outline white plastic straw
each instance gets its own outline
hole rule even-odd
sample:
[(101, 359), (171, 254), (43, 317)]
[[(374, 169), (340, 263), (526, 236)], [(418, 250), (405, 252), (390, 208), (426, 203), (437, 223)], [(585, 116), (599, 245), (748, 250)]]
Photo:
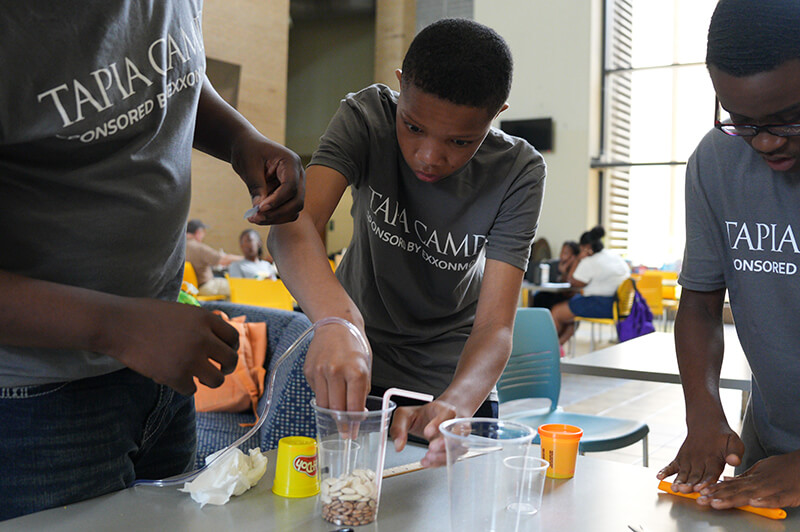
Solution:
[[(429, 402), (434, 399), (433, 395), (411, 391), (399, 388), (389, 388), (384, 393), (382, 401), (382, 413), (380, 434), (383, 435), (388, 423), (388, 414), (387, 410), (390, 399), (395, 395), (408, 398)], [(386, 445), (384, 445), (383, 453), (379, 455), (379, 462), (376, 474), (382, 476), (385, 459)]]

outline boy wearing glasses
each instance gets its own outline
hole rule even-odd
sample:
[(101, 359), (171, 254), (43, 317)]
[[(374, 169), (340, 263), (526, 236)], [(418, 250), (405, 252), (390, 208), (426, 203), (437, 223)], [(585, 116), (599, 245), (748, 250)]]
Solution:
[[(345, 328), (327, 326), (316, 332), (308, 352), (305, 373), (320, 405), (339, 410), (362, 410), (371, 385), (373, 395), (395, 386), (435, 395), (436, 400), (425, 405), (397, 409), (391, 430), (397, 447), (403, 448), (408, 432), (431, 441), (423, 465), (443, 464), (444, 450), (438, 431), (439, 422), (457, 416), (497, 416), (497, 403), (490, 394), (509, 357), (516, 307), (543, 196), (545, 169), (543, 158), (526, 142), (490, 127), (493, 120), (505, 109), (511, 83), (512, 58), (505, 41), (491, 29), (469, 20), (445, 19), (424, 28), (412, 42), (398, 74), (400, 94), (381, 84), (347, 95), (323, 136), (307, 172), (306, 206), (296, 222), (270, 230), (269, 245), (283, 279), (312, 321), (328, 316), (343, 317), (362, 329), (370, 344), (373, 356), (363, 353)], [(354, 237), (334, 278), (320, 235), (347, 188), (353, 195)]]
[[(785, 507), (800, 505), (800, 328), (796, 325), (800, 309), (800, 284), (797, 277), (800, 258), (800, 2), (776, 0), (721, 0), (714, 13), (708, 34), (707, 65), (718, 99), (714, 129), (705, 136), (688, 163), (686, 181), (687, 244), (680, 280), (683, 292), (675, 326), (677, 354), (686, 401), (687, 436), (676, 458), (657, 474), (661, 480), (676, 473), (673, 488), (685, 493), (700, 492), (699, 503), (720, 509), (738, 506)], [(753, 373), (752, 390), (740, 437), (728, 425), (719, 398), (719, 378), (723, 352), (722, 308), (727, 288), (736, 328)], [(717, 483), (726, 463), (736, 467), (737, 476)], [(720, 107), (730, 113), (730, 120), (720, 120)]]

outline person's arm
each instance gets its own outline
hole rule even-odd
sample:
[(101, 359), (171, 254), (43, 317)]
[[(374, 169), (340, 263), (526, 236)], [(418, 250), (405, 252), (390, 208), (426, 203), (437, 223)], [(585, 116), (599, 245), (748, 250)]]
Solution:
[[(363, 319), (360, 312), (332, 271), (320, 235), (347, 187), (347, 180), (340, 172), (324, 166), (315, 165), (308, 168), (306, 203), (297, 220), (291, 223), (271, 227), (267, 244), (284, 282), (307, 316), (314, 322), (329, 316), (342, 318), (354, 324), (366, 338)], [(304, 371), (319, 406), (340, 410), (358, 411), (364, 408), (370, 387), (371, 355), (363, 352), (355, 338), (343, 326), (329, 325), (316, 331), (306, 358)]]
[(716, 483), (726, 464), (735, 466), (741, 463), (744, 446), (740, 438), (729, 426), (719, 397), (719, 383), (724, 347), (722, 314), (725, 288), (709, 292), (701, 292), (683, 289), (675, 324), (675, 343), (686, 408), (687, 436), (675, 459), (658, 473), (657, 477), (662, 480), (674, 474), (673, 489), (685, 493), (701, 490)]
[(295, 219), (303, 206), (304, 188), (304, 174), (300, 158), (290, 150), (268, 139), (256, 130), (243, 116), (220, 97), (207, 78), (205, 77), (198, 107), (194, 143), (195, 148), (232, 164), (233, 168), (242, 179), (250, 191), (252, 206), (259, 206), (259, 211), (248, 219), (252, 222), (263, 225), (284, 223)]
[(218, 263), (219, 266), (227, 266), (234, 262), (244, 260), (244, 257), (240, 255), (236, 255), (224, 253), (222, 253), (221, 257)]
[(571, 273), (577, 265), (577, 256), (573, 255), (563, 260), (559, 261), (557, 268), (559, 273), (560, 278), (567, 279)]
[(393, 418), (391, 433), (398, 451), (404, 447), (409, 433), (426, 438), (429, 442), (429, 449), (421, 463), (427, 467), (444, 465), (446, 459), (444, 442), (438, 428), (443, 421), (457, 417), (471, 417), (485, 400), (499, 379), (508, 361), (512, 346), (513, 327), (522, 279), (524, 274), (522, 270), (503, 262), (489, 259), (486, 263), (474, 324), (458, 363), (452, 382), (437, 399), (425, 406), (398, 408)]
[(572, 287), (579, 289), (585, 287), (589, 283), (576, 279), (574, 276), (575, 272), (580, 264), (588, 255), (582, 251), (579, 255), (575, 257), (567, 272), (565, 276), (567, 282), (569, 282)]
[(800, 451), (774, 456), (761, 460), (741, 475), (716, 483), (726, 464), (736, 466), (741, 463), (744, 447), (740, 437), (729, 427), (721, 405), (718, 386), (723, 354), (722, 309), (725, 289), (707, 293), (695, 292), (684, 288), (676, 322), (676, 345), (686, 401), (688, 435), (675, 460), (657, 475), (661, 480), (677, 472), (675, 483), (681, 492), (699, 491), (701, 495), (696, 502), (718, 509), (726, 509), (744, 505), (760, 507), (800, 507)]
[[(193, 306), (148, 299), (122, 297), (91, 290), (33, 279), (0, 270), (0, 343), (14, 346), (86, 350), (102, 353), (112, 357), (134, 370), (184, 394), (192, 394), (196, 388), (192, 376), (197, 376), (202, 383), (212, 387), (221, 385), (225, 374), (232, 372), (237, 362), (238, 333), (221, 319), (208, 311)], [(211, 363), (212, 359), (221, 365), (221, 370)]]

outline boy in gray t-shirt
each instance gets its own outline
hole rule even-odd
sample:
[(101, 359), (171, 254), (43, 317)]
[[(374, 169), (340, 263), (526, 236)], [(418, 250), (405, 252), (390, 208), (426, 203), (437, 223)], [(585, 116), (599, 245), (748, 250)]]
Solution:
[[(437, 426), (446, 419), (497, 409), (487, 399), (507, 362), (516, 307), (543, 196), (545, 171), (544, 159), (527, 143), (490, 127), (492, 120), (505, 108), (511, 80), (511, 56), (505, 41), (489, 28), (468, 20), (442, 20), (424, 29), (411, 44), (398, 75), (401, 93), (378, 84), (346, 96), (326, 131), (308, 169), (306, 207), (297, 222), (270, 231), (269, 246), (285, 282), (312, 321), (335, 315), (353, 322), (367, 336), (373, 355), (365, 354), (343, 327), (325, 327), (317, 331), (307, 357), (306, 374), (320, 405), (336, 409), (362, 410), (368, 392), (396, 386), (434, 395), (436, 400), (428, 405), (397, 409), (391, 431), (398, 449), (404, 445), (408, 432), (432, 441), (423, 465), (442, 464), (444, 451)], [(354, 237), (334, 278), (319, 235), (348, 186), (353, 196)]]
[(206, 78), (200, 0), (181, 2), (108, 0), (83, 2), (4, 2), (0, 14), (0, 351), (0, 520), (93, 497), (129, 486), (137, 478), (166, 478), (193, 466), (195, 445), (194, 380), (217, 387), (237, 363), (238, 333), (220, 318), (203, 309), (177, 303), (184, 261), (186, 220), (189, 208), (192, 146), (233, 163), (260, 210), (250, 221), (271, 223), (293, 219), (302, 205), (302, 169), (298, 156), (260, 135), (245, 118), (222, 100)]
[[(800, 249), (800, 44), (800, 3), (775, 0), (720, 0), (712, 19), (708, 35), (707, 64), (718, 99), (716, 129), (707, 134), (688, 163), (686, 182), (687, 243), (680, 283), (684, 288), (676, 321), (676, 348), (686, 401), (688, 434), (676, 458), (657, 474), (661, 480), (676, 473), (672, 488), (686, 493), (700, 491), (699, 503), (719, 509), (741, 506), (781, 507), (800, 506), (800, 340), (797, 317), (800, 312), (800, 285), (797, 280)], [(737, 332), (753, 373), (751, 397), (740, 437), (728, 425), (719, 398), (719, 377), (723, 354), (722, 309), (727, 288)], [(716, 483), (726, 464), (736, 466), (737, 477)], [(730, 120), (719, 120), (722, 108), (730, 114)]]

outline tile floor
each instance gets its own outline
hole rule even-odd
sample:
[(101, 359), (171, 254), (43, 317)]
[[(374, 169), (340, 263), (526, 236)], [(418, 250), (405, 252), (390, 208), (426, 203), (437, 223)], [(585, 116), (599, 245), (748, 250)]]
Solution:
[[(649, 466), (654, 472), (668, 464), (675, 456), (686, 434), (682, 388), (677, 384), (657, 383), (601, 377), (564, 374), (562, 378), (562, 387), (559, 404), (567, 411), (635, 419), (645, 421), (650, 428), (649, 439)], [(642, 466), (642, 443), (638, 442), (620, 450), (589, 454), (594, 457)], [(737, 431), (741, 407), (741, 391), (723, 389), (720, 394), (726, 414), (733, 428)], [(590, 327), (585, 327), (578, 330), (575, 357), (590, 351)], [(595, 350), (607, 346), (616, 339), (611, 327), (602, 327), (602, 339), (596, 344)], [(501, 414), (521, 408), (530, 408), (536, 401), (525, 402), (517, 401), (505, 409), (501, 408)], [(723, 474), (733, 474), (731, 468)]]

